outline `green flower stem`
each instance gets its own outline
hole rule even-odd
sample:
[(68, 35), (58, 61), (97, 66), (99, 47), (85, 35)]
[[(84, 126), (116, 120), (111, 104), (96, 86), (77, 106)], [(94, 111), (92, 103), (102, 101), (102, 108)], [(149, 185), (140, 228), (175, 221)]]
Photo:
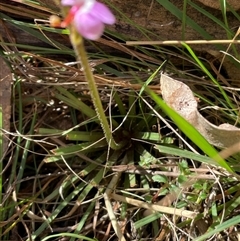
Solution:
[(81, 63), (89, 89), (95, 109), (102, 128), (107, 141), (110, 147), (115, 150), (120, 149), (122, 145), (116, 143), (112, 135), (112, 132), (106, 117), (104, 111), (100, 97), (98, 91), (91, 69), (89, 65), (86, 52), (84, 47), (83, 40), (83, 39), (79, 34), (74, 27), (75, 26), (71, 26), (70, 29), (70, 36), (71, 42), (73, 46), (78, 59)]

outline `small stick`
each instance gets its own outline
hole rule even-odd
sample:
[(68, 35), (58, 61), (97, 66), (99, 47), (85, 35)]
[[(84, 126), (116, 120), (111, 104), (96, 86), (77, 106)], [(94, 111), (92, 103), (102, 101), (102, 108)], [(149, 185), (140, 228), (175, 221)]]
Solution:
[(138, 207), (141, 208), (149, 209), (149, 210), (158, 212), (180, 216), (193, 219), (196, 217), (197, 213), (198, 212), (194, 212), (187, 210), (181, 209), (177, 209), (173, 207), (169, 207), (161, 206), (157, 204), (153, 204), (147, 203), (146, 202), (130, 198), (113, 193), (110, 196), (110, 198), (112, 198), (117, 201), (122, 202), (124, 202)]
[(128, 41), (127, 40), (126, 45), (182, 45), (183, 43), (191, 45), (202, 44), (240, 44), (240, 40), (188, 40), (184, 41), (172, 40), (166, 41)]

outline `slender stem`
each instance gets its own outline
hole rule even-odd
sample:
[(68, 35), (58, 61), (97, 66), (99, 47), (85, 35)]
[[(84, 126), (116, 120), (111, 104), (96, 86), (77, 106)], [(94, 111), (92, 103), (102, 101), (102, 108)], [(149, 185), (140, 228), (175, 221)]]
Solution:
[(104, 111), (100, 97), (98, 91), (92, 72), (87, 59), (87, 55), (84, 46), (82, 37), (79, 34), (74, 27), (75, 26), (71, 26), (70, 29), (70, 36), (71, 42), (77, 55), (78, 60), (81, 62), (86, 79), (88, 83), (89, 91), (90, 91), (93, 103), (102, 128), (107, 141), (108, 142), (110, 147), (115, 150), (119, 149), (123, 146), (121, 144), (117, 144), (114, 139), (112, 135), (112, 132), (106, 117)]

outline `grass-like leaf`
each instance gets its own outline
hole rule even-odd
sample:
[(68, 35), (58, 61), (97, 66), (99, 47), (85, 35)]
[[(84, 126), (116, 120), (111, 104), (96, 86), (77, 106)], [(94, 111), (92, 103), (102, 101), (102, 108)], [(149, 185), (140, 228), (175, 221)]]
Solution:
[(158, 104), (161, 108), (174, 122), (185, 135), (190, 139), (210, 157), (212, 158), (217, 162), (220, 167), (225, 168), (228, 172), (233, 172), (232, 168), (229, 166), (225, 160), (221, 158), (215, 148), (213, 148), (199, 132), (181, 116), (168, 106), (166, 104), (162, 99), (149, 89), (146, 89), (146, 90), (154, 101)]

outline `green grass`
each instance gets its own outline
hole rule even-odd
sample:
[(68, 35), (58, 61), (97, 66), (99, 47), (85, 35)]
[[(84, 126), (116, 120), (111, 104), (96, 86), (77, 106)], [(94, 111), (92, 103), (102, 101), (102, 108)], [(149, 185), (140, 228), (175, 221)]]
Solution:
[[(195, 92), (200, 100), (198, 108), (220, 106), (220, 112), (206, 112), (206, 118), (233, 123), (238, 122), (236, 98), (238, 89), (229, 90), (211, 69), (209, 63), (192, 47), (185, 44), (174, 48), (154, 46), (136, 46), (134, 49), (124, 44), (129, 38), (120, 32), (107, 31), (107, 35), (114, 39), (107, 42), (114, 51), (109, 51), (107, 47), (93, 42), (86, 42), (89, 61), (93, 67), (92, 72), (111, 136), (117, 144), (124, 143), (120, 148), (112, 148), (109, 142), (89, 91), (88, 84), (82, 71), (77, 64), (68, 64), (75, 61), (75, 53), (70, 46), (68, 30), (55, 29), (40, 22), (36, 26), (32, 20), (34, 11), (39, 19), (46, 20), (52, 10), (44, 8), (36, 1), (27, 1), (31, 6), (22, 16), (20, 11), (17, 20), (11, 12), (16, 10), (10, 6), (8, 11), (0, 13), (0, 18), (41, 41), (42, 47), (16, 43), (8, 36), (1, 43), (3, 54), (13, 66), (12, 114), (10, 136), (12, 143), (6, 156), (1, 152), (2, 161), (0, 169), (3, 173), (0, 183), (1, 218), (0, 240), (11, 240), (13, 234), (18, 233), (22, 240), (51, 240), (65, 237), (71, 240), (157, 240), (169, 240), (182, 237), (197, 241), (204, 240), (211, 237), (215, 240), (226, 239), (226, 234), (231, 236), (231, 227), (239, 230), (239, 216), (237, 211), (240, 201), (239, 194), (239, 153), (223, 159), (216, 148), (210, 145), (199, 132), (178, 114), (165, 104), (161, 97), (159, 78), (162, 71), (184, 80)], [(223, 20), (217, 18), (195, 3), (185, 0), (182, 10), (169, 1), (161, 1), (156, 0), (155, 4), (164, 8), (182, 21), (182, 38), (188, 25), (205, 39), (213, 38), (197, 23), (188, 17), (186, 9), (190, 5), (210, 20), (215, 22), (226, 31), (226, 38), (233, 38), (234, 34), (228, 23), (225, 5), (221, 4)], [(120, 9), (110, 1), (106, 1), (114, 10), (122, 21), (134, 27), (147, 39), (155, 35), (145, 28), (136, 24)], [(233, 48), (234, 57), (238, 58), (237, 50)], [(60, 37), (49, 38), (53, 32)], [(65, 37), (65, 44), (57, 41)], [(204, 223), (202, 231), (197, 227)], [(156, 203), (161, 211), (156, 211)], [(28, 16), (28, 22), (22, 18)]]

